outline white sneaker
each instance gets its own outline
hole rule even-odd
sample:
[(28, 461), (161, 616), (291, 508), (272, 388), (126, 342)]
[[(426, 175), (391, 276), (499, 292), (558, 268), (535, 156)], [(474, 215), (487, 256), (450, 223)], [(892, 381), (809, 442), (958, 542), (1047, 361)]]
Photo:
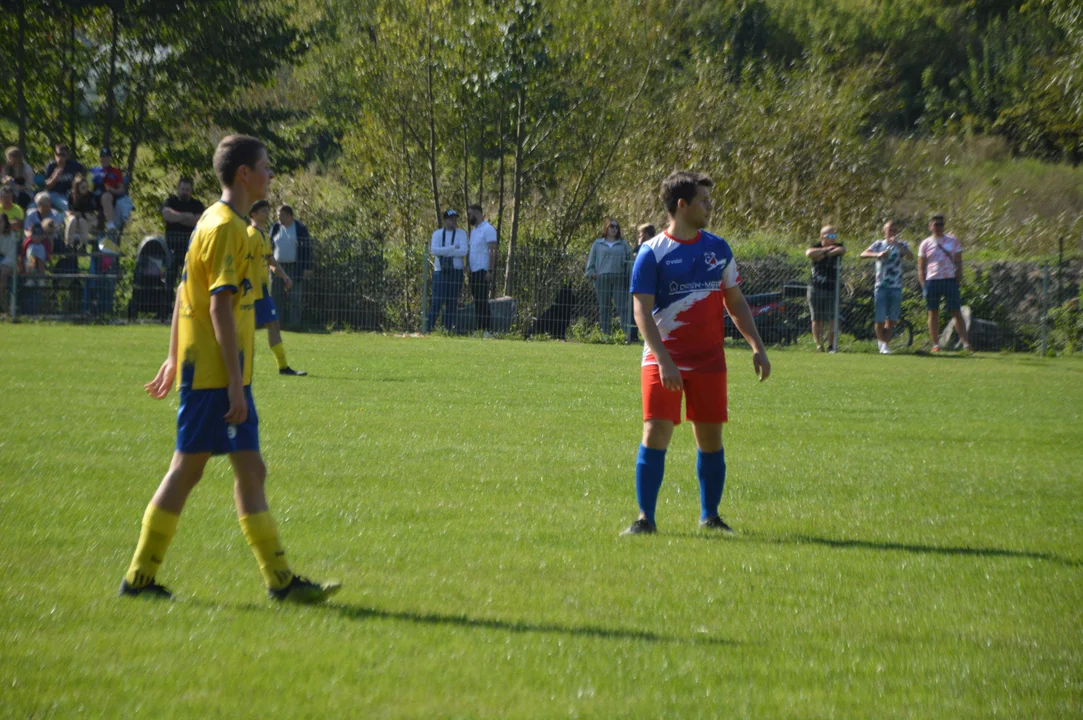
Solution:
[(883, 344), (880, 348), (880, 354), (888, 355), (892, 354), (892, 352), (887, 344)]

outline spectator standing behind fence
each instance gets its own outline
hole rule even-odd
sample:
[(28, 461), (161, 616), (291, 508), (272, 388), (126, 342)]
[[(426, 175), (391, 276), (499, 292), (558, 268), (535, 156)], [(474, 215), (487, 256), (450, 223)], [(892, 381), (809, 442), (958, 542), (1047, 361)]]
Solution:
[(177, 184), (176, 194), (168, 197), (161, 207), (161, 214), (165, 223), (166, 243), (172, 257), (167, 277), (171, 303), (179, 275), (184, 266), (189, 240), (193, 229), (206, 209), (201, 201), (193, 197), (193, 183), (191, 177), (180, 177)]
[[(649, 223), (638, 226), (638, 232), (637, 243), (632, 255), (633, 265), (643, 245), (654, 237), (657, 233), (654, 225)], [(638, 328), (633, 318), (630, 322), (626, 336), (628, 345), (634, 342), (639, 342), (639, 337)], [(631, 267), (629, 270), (628, 282), (630, 288), (631, 276)]]
[(15, 193), (10, 185), (0, 185), (0, 213), (7, 217), (9, 221), (19, 220), (22, 221), (25, 217), (25, 209), (15, 202)]
[(609, 335), (611, 331), (612, 306), (615, 307), (623, 332), (627, 333), (629, 324), (628, 309), (628, 275), (632, 254), (631, 248), (623, 238), (621, 227), (617, 221), (609, 219), (603, 229), (603, 234), (591, 246), (586, 265), (585, 273), (595, 284), (599, 310), (599, 325), (603, 335)]
[(54, 159), (45, 167), (45, 187), (52, 199), (54, 207), (61, 211), (66, 210), (66, 197), (71, 190), (74, 179), (77, 175), (87, 175), (87, 169), (80, 163), (70, 158), (70, 149), (65, 143), (57, 143), (54, 148)]
[(274, 247), (274, 257), (279, 266), (292, 280), (292, 286), (287, 299), (282, 283), (274, 283), (273, 293), (281, 322), (288, 325), (297, 326), (303, 325), (303, 302), (307, 281), (311, 279), (311, 243), (307, 227), (299, 220), (295, 219), (294, 210), (288, 205), (282, 205), (278, 211), (278, 222), (271, 227), (271, 240)]
[(270, 205), (264, 198), (254, 204), (249, 214), (251, 222), (248, 232), (249, 236), (261, 250), (258, 266), (259, 293), (254, 305), (256, 326), (266, 328), (269, 348), (276, 361), (280, 375), (295, 376), (306, 376), (307, 372), (292, 369), (288, 364), (281, 334), (281, 329), (276, 306), (270, 292), (270, 275), (272, 271), (281, 279), (288, 291), (293, 282), (288, 274), (281, 269), (274, 257), (272, 244), (268, 235)]
[(841, 258), (847, 250), (837, 239), (837, 232), (835, 226), (827, 225), (821, 229), (819, 240), (811, 245), (805, 252), (812, 262), (811, 280), (807, 290), (807, 298), (810, 310), (812, 334), (818, 351), (824, 351), (824, 322), (829, 323), (828, 342), (831, 352), (835, 351), (836, 294)]
[(76, 177), (75, 181), (67, 199), (66, 223), (64, 236), (67, 245), (76, 250), (85, 245), (89, 244), (91, 228), (97, 226), (97, 212), (98, 208), (97, 199), (91, 191), (89, 184), (82, 175)]
[(469, 283), (474, 302), (477, 327), (487, 335), (491, 329), (491, 321), (489, 301), (489, 290), (492, 280), (492, 272), (497, 260), (498, 239), (495, 228), (485, 219), (481, 205), (476, 204), (470, 206), (467, 211), (468, 222), (472, 228), (470, 232), (468, 257), (470, 273)]
[(465, 231), (457, 228), (458, 213), (453, 209), (447, 209), (443, 215), (443, 227), (434, 231), (430, 243), (430, 251), (433, 256), (433, 287), (427, 327), (430, 332), (435, 329), (437, 317), (442, 307), (443, 326), (445, 331), (451, 332), (455, 325), (454, 320), (463, 281), (464, 261), (469, 249), (469, 242)]
[(957, 238), (944, 232), (944, 215), (936, 214), (931, 217), (929, 228), (932, 234), (921, 243), (918, 254), (918, 276), (926, 302), (928, 313), (928, 325), (933, 353), (939, 352), (939, 306), (942, 298), (946, 310), (952, 314), (964, 351), (971, 351), (964, 319), (961, 310), (960, 287), (963, 269), (962, 258), (962, 245)]
[(0, 172), (0, 183), (11, 188), (14, 196), (14, 202), (25, 211), (32, 202), (33, 194), (34, 172), (31, 166), (26, 161), (21, 149), (15, 146), (6, 148), (4, 165)]
[(907, 243), (898, 240), (896, 226), (893, 221), (888, 221), (883, 227), (884, 239), (873, 242), (859, 257), (876, 260), (876, 270), (874, 292), (875, 318), (875, 328), (880, 354), (891, 354), (889, 344), (895, 324), (900, 321), (903, 281), (903, 260), (913, 260), (914, 257)]
[(90, 171), (94, 180), (95, 194), (99, 197), (102, 213), (106, 222), (106, 232), (111, 233), (123, 228), (135, 207), (128, 193), (123, 174), (120, 169), (112, 165), (112, 156), (109, 148), (101, 148), (99, 156), (100, 165)]
[(11, 290), (10, 283), (18, 264), (18, 260), (21, 243), (21, 219), (10, 220), (6, 214), (0, 214), (0, 312), (5, 313), (9, 312), (9, 303)]

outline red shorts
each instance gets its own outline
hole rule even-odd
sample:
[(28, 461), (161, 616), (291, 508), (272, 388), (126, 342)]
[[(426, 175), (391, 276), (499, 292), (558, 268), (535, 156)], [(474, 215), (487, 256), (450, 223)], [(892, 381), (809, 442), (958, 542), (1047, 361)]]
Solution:
[[(727, 390), (727, 376), (725, 372), (689, 372), (681, 371), (686, 399), (686, 417), (690, 422), (723, 423), (728, 421)], [(643, 411), (644, 420), (654, 419), (669, 420), (676, 424), (680, 423), (682, 392), (668, 390), (662, 386), (658, 365), (643, 365), (641, 375)]]

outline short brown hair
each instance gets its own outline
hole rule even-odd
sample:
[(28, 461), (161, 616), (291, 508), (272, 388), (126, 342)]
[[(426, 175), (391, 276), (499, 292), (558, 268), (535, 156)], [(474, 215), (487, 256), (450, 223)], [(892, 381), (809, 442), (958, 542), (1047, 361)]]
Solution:
[(266, 149), (265, 145), (257, 139), (246, 135), (231, 135), (222, 139), (215, 150), (213, 162), (214, 169), (220, 183), (224, 187), (232, 186), (238, 169), (243, 166), (253, 168), (259, 160), (260, 153)]
[(675, 214), (680, 200), (691, 202), (696, 196), (700, 186), (709, 188), (713, 187), (713, 182), (706, 174), (690, 171), (677, 171), (672, 173), (662, 181), (660, 196), (664, 206), (670, 215)]
[(483, 213), (483, 209), (481, 205), (479, 204), (472, 204), (466, 209), (476, 211), (479, 213)]
[(939, 222), (943, 223), (945, 219), (943, 213), (935, 213), (931, 215), (930, 220), (931, 223)]
[(194, 186), (193, 179), (189, 176), (181, 176), (178, 180), (176, 185), (185, 184), (185, 183), (191, 186)]

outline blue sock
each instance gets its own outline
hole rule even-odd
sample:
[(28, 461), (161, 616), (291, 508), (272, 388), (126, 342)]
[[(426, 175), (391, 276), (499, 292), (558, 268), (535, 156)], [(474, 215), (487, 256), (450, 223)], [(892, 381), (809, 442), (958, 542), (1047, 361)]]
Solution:
[(665, 457), (666, 450), (651, 449), (641, 445), (638, 454), (636, 468), (636, 487), (637, 499), (640, 509), (651, 523), (655, 523), (655, 514), (658, 495), (663, 481)]
[(718, 509), (723, 493), (726, 470), (724, 449), (714, 453), (698, 452), (697, 461), (697, 474), (699, 479), (702, 511), (701, 520), (718, 515)]

